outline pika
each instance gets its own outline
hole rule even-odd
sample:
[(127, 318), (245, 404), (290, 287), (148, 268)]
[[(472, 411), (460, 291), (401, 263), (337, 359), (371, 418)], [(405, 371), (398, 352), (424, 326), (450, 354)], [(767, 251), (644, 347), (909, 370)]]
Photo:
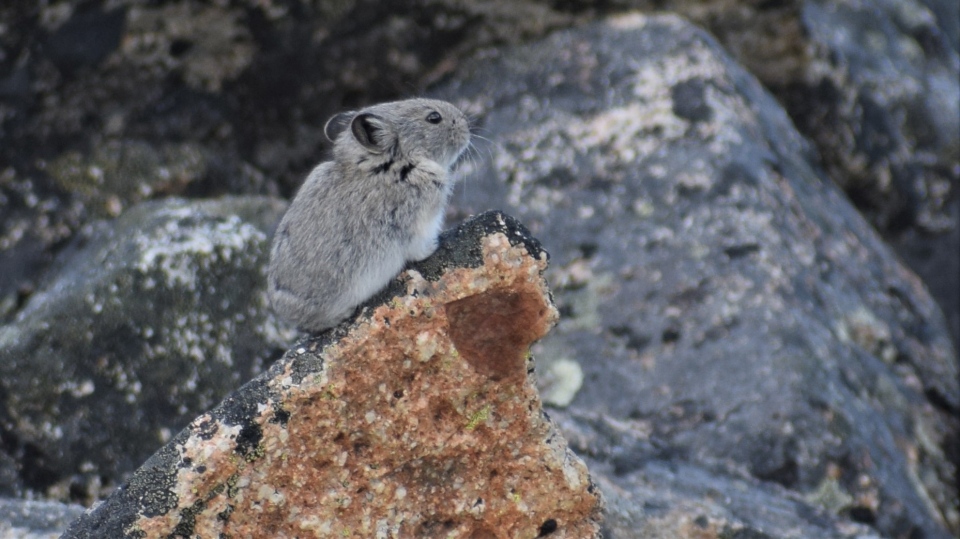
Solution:
[(450, 102), (428, 99), (411, 99), (372, 106), (361, 110), (337, 114), (328, 121), (323, 132), (334, 145), (332, 161), (321, 163), (308, 175), (277, 228), (272, 245), (268, 276), (268, 294), (275, 312), (304, 331), (314, 333), (334, 326), (349, 316), (358, 305), (382, 289), (410, 261), (420, 261), (435, 252), (447, 204), (455, 182), (451, 169), (470, 143), (470, 130), (466, 116)]

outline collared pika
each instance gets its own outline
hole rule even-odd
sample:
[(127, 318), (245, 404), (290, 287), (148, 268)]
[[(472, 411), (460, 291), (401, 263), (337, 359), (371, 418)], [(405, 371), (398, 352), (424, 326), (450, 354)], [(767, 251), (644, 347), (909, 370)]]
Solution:
[(449, 102), (427, 99), (411, 99), (372, 106), (356, 112), (340, 113), (329, 120), (323, 131), (334, 144), (334, 160), (318, 165), (306, 179), (278, 226), (273, 242), (267, 280), (270, 299), (276, 313), (306, 332), (318, 332), (340, 323), (361, 303), (375, 294), (403, 269), (406, 262), (422, 260), (436, 250), (447, 202), (455, 182), (449, 171), (470, 143), (469, 123), (463, 113)]

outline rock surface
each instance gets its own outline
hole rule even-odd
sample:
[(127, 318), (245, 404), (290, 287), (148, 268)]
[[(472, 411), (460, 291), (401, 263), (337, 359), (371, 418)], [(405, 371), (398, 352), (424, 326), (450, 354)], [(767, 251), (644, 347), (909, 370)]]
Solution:
[(954, 0), (793, 0), (781, 2), (737, 1), (640, 0), (628, 3), (636, 7), (676, 11), (711, 31), (731, 54), (749, 70), (779, 99), (801, 132), (815, 143), (828, 177), (842, 187), (865, 216), (893, 245), (914, 271), (940, 293), (934, 295), (947, 315), (955, 346), (960, 346), (960, 247), (960, 34), (960, 4)]
[(440, 252), (407, 270), (384, 292), (364, 306), (362, 315), (323, 335), (298, 344), (268, 370), (189, 425), (133, 475), (131, 482), (68, 528), (65, 538), (200, 536), (317, 537), (529, 538), (545, 536), (574, 539), (598, 537), (600, 497), (582, 462), (567, 447), (558, 430), (540, 408), (528, 347), (547, 332), (558, 317), (542, 277), (548, 256), (522, 226), (499, 212), (488, 212), (445, 235)]
[[(698, 467), (676, 463), (654, 463), (641, 474), (634, 474), (613, 484), (601, 477), (599, 483), (608, 504), (603, 537), (673, 539), (708, 538), (725, 539), (729, 538), (878, 539), (885, 537), (863, 524), (855, 524), (822, 511), (812, 510), (809, 501), (775, 485), (714, 475)], [(722, 498), (715, 497), (718, 491), (726, 493)]]
[(81, 506), (50, 502), (30, 501), (0, 498), (0, 539), (57, 539), (69, 523), (81, 515), (85, 509)]
[(958, 3), (939, 0), (879, 0), (867, 3), (854, 0), (791, 0), (783, 2), (749, 2), (671, 0), (654, 2), (640, 0), (633, 5), (678, 11), (711, 31), (740, 62), (764, 83), (783, 104), (802, 133), (812, 139), (820, 152), (828, 177), (839, 183), (878, 228), (892, 234), (911, 227), (937, 232), (951, 226), (946, 205), (960, 187), (960, 171), (956, 166), (960, 153), (960, 40), (948, 30), (960, 16)]
[(261, 370), (270, 353), (286, 344), (266, 308), (265, 271), (270, 235), (286, 204), (262, 196), (202, 202), (175, 200), (144, 204), (125, 213), (119, 220), (93, 227), (61, 255), (57, 276), (34, 295), (12, 323), (0, 327), (0, 430), (8, 460), (0, 460), (0, 494), (9, 495), (33, 491), (60, 498), (79, 495), (88, 502), (95, 500), (102, 481), (109, 486), (131, 471), (193, 418)]
[[(568, 428), (568, 437), (595, 470), (626, 490), (663, 462), (690, 463), (716, 476), (719, 496), (739, 498), (738, 477), (778, 484), (808, 502), (793, 507), (801, 521), (805, 505), (874, 527), (884, 536), (952, 537), (960, 528), (956, 478), (960, 404), (957, 358), (934, 300), (820, 170), (812, 147), (797, 133), (782, 108), (705, 33), (677, 18), (633, 15), (554, 34), (546, 40), (467, 63), (436, 93), (480, 117), (482, 135), (498, 143), (480, 148), (468, 173), (468, 185), (453, 197), (464, 213), (499, 206), (516, 213), (551, 250), (554, 263), (548, 275), (562, 317), (556, 330), (534, 349), (549, 374), (552, 358), (576, 359), (583, 371), (583, 386), (569, 405), (574, 426), (580, 413), (624, 423), (623, 429), (581, 444)], [(646, 503), (672, 505), (669, 500), (639, 497)]]

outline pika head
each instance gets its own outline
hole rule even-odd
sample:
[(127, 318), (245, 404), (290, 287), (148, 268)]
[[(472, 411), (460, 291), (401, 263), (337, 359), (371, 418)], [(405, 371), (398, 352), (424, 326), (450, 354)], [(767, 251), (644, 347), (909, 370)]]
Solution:
[(415, 163), (425, 160), (432, 161), (449, 170), (469, 144), (470, 136), (468, 120), (458, 108), (448, 102), (430, 99), (411, 99), (403, 101), (380, 104), (357, 111), (346, 112), (335, 115), (327, 122), (324, 131), (328, 139), (335, 143), (335, 155), (339, 158), (355, 157), (357, 153), (367, 153), (374, 158), (381, 157), (391, 161), (402, 159)]

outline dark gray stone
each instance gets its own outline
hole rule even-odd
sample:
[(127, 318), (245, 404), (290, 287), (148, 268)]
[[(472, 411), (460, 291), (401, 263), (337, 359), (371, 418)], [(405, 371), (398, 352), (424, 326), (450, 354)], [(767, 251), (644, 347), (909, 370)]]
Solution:
[[(709, 537), (747, 539), (770, 539), (788, 537), (827, 539), (880, 539), (884, 537), (865, 525), (852, 523), (812, 504), (795, 493), (772, 484), (715, 475), (687, 463), (654, 461), (645, 465), (642, 471), (618, 478), (615, 483), (603, 479), (599, 484), (607, 496), (607, 515), (603, 537), (614, 539), (643, 539), (653, 537), (668, 539), (685, 539), (691, 537)], [(717, 493), (723, 493), (723, 498), (718, 500)]]
[(957, 225), (940, 234), (928, 234), (915, 229), (908, 230), (890, 239), (890, 243), (908, 266), (922, 278), (931, 295), (935, 298), (943, 310), (955, 347), (960, 347), (960, 222), (960, 196), (956, 196), (947, 208), (950, 217)]
[(0, 539), (54, 539), (58, 537), (70, 522), (83, 514), (84, 508), (77, 505), (68, 505), (52, 502), (31, 501), (0, 498)]
[(949, 318), (955, 346), (960, 346), (960, 277), (934, 270), (945, 258), (948, 266), (960, 265), (960, 244), (954, 237), (960, 226), (960, 215), (949, 208), (960, 198), (960, 4), (952, 0), (789, 0), (777, 2), (751, 2), (664, 0), (626, 0), (620, 4), (644, 9), (675, 11), (712, 32), (733, 56), (759, 79), (785, 107), (801, 133), (812, 139), (820, 154), (819, 166), (849, 195), (857, 207), (926, 282), (936, 289), (950, 288), (946, 295), (934, 294)]
[(67, 21), (46, 37), (44, 45), (47, 53), (55, 65), (61, 70), (69, 72), (86, 67), (95, 66), (101, 62), (119, 46), (126, 19), (125, 9), (116, 9), (105, 12), (95, 9), (76, 13)]
[(960, 3), (950, 0), (922, 0), (922, 2), (935, 16), (939, 27), (945, 35), (948, 41), (956, 52), (960, 53)]
[[(462, 214), (494, 206), (518, 215), (553, 255), (550, 278), (563, 319), (539, 347), (538, 358), (576, 358), (584, 373), (583, 387), (570, 406), (575, 411), (635, 422), (650, 431), (661, 452), (709, 471), (774, 483), (807, 498), (833, 484), (850, 502), (829, 508), (875, 526), (882, 535), (948, 538), (959, 528), (955, 479), (960, 390), (957, 358), (936, 303), (835, 186), (817, 169), (817, 153), (796, 131), (782, 108), (705, 33), (673, 17), (626, 16), (555, 34), (545, 41), (465, 64), (435, 95), (455, 101), (479, 117), (480, 133), (497, 143), (482, 145), (466, 165), (466, 186), (453, 199)], [(624, 474), (643, 469), (640, 457), (609, 453), (620, 441), (614, 436), (603, 459)]]
[(4, 495), (72, 488), (71, 496), (95, 501), (100, 481), (112, 484), (137, 466), (184, 425), (262, 369), (270, 354), (285, 343), (280, 330), (267, 314), (264, 275), (271, 233), (286, 205), (275, 199), (248, 197), (194, 203), (175, 199), (137, 206), (115, 221), (92, 227), (59, 257), (54, 275), (9, 324), (0, 327), (0, 417), (5, 451), (16, 468), (1, 473), (19, 480), (0, 485)]
[[(821, 77), (809, 77), (805, 84), (797, 80), (792, 88), (774, 88), (804, 132), (816, 140), (832, 179), (842, 185), (861, 211), (873, 222), (910, 266), (936, 291), (934, 295), (948, 316), (955, 346), (960, 346), (960, 279), (952, 268), (960, 268), (960, 214), (954, 208), (960, 199), (960, 5), (956, 2), (891, 0), (861, 4), (844, 0), (804, 1), (801, 19), (811, 39), (823, 52), (814, 65), (828, 65)], [(824, 96), (830, 102), (818, 102)]]

